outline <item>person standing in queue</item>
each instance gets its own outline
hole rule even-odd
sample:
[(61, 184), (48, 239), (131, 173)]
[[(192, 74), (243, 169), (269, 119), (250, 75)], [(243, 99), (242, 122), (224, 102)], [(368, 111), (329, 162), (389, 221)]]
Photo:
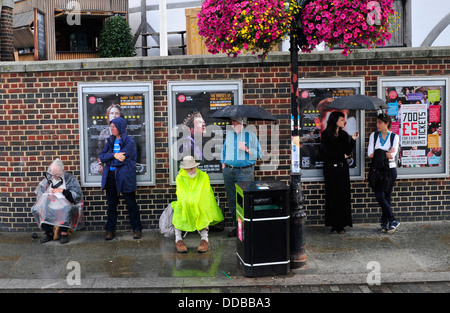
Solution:
[(323, 172), (325, 180), (325, 226), (331, 226), (331, 233), (345, 233), (344, 227), (348, 226), (352, 227), (352, 223), (350, 193), (350, 182), (349, 167), (346, 159), (350, 157), (355, 145), (356, 140), (359, 136), (357, 131), (350, 137), (345, 130), (345, 116), (342, 112), (334, 111), (329, 116), (326, 129), (322, 132), (321, 136), (320, 153), (323, 159)]
[[(237, 117), (232, 119), (232, 130), (226, 133), (225, 141), (223, 147), (221, 157), (222, 170), (227, 198), (228, 206), (234, 222), (236, 219), (236, 190), (235, 183), (245, 181), (254, 181), (254, 167), (256, 160), (262, 156), (262, 151), (256, 135), (252, 132), (245, 129), (246, 119)], [(236, 237), (236, 227), (227, 235), (230, 237)]]
[(391, 206), (392, 192), (397, 177), (396, 156), (399, 146), (399, 136), (389, 130), (391, 122), (391, 118), (385, 114), (379, 114), (377, 117), (377, 132), (373, 132), (369, 137), (368, 152), (368, 157), (373, 160), (376, 153), (376, 150), (381, 149), (383, 154), (385, 154), (389, 162), (390, 179), (386, 190), (381, 190), (384, 188), (374, 188), (375, 197), (380, 206), (382, 211), (381, 223), (381, 229), (383, 233), (393, 233), (400, 224), (395, 217)]
[(129, 137), (126, 130), (127, 126), (126, 120), (121, 117), (117, 117), (110, 121), (111, 132), (112, 134), (107, 140), (106, 144), (99, 157), (105, 166), (102, 176), (102, 190), (106, 190), (107, 202), (108, 206), (107, 213), (107, 221), (105, 227), (106, 233), (105, 240), (109, 240), (114, 239), (118, 213), (117, 208), (119, 201), (119, 196), (121, 192), (126, 202), (130, 222), (133, 232), (133, 239), (140, 239), (142, 236), (142, 228), (140, 218), (140, 213), (136, 198), (137, 183), (136, 182), (136, 165), (137, 153), (135, 144), (132, 138)]

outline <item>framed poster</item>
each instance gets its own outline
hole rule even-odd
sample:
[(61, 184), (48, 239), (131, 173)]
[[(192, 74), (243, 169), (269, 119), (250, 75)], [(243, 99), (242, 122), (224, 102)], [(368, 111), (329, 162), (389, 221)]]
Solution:
[(448, 130), (449, 111), (447, 108), (449, 96), (448, 85), (449, 80), (447, 76), (441, 77), (426, 76), (428, 77), (378, 77), (378, 96), (386, 101), (389, 107), (387, 113), (391, 118), (391, 131), (395, 132), (400, 137), (397, 166), (398, 166), (398, 178), (443, 177), (449, 177), (449, 163)]
[(168, 82), (169, 133), (169, 148), (170, 184), (176, 184), (176, 178), (182, 158), (187, 155), (191, 155), (201, 164), (197, 167), (209, 175), (211, 183), (223, 183), (223, 179), (220, 158), (227, 125), (231, 125), (231, 120), (212, 118), (211, 115), (218, 109), (228, 105), (237, 105), (242, 104), (242, 81), (176, 81)]
[(154, 134), (153, 126), (154, 122), (153, 109), (153, 82), (137, 82), (135, 83), (78, 83), (79, 114), (81, 166), (81, 186), (100, 186), (103, 169), (103, 165), (98, 157), (105, 145), (106, 140), (111, 134), (109, 122), (117, 116), (123, 117), (127, 122), (127, 133), (135, 141), (137, 152), (136, 172), (138, 185), (155, 185)]
[[(328, 105), (336, 98), (357, 94), (364, 94), (364, 78), (354, 78), (342, 79), (338, 79), (307, 79), (299, 81), (299, 131), (300, 141), (297, 146), (300, 150), (300, 165), (302, 172), (302, 180), (307, 181), (319, 181), (323, 180), (323, 161), (319, 153), (321, 132), (326, 129), (326, 124), (329, 114), (337, 110), (328, 108)], [(356, 142), (356, 146), (351, 157), (348, 159), (351, 180), (359, 180), (364, 179), (364, 142), (361, 138), (365, 139), (364, 126), (364, 111), (348, 110), (342, 110), (346, 118), (346, 131), (350, 136), (357, 130), (360, 135)]]

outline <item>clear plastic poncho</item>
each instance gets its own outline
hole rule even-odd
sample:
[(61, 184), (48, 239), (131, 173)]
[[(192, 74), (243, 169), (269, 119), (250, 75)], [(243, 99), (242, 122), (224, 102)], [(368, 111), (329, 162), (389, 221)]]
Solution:
[[(82, 191), (80, 185), (75, 177), (71, 174), (64, 171), (64, 165), (60, 159), (55, 159), (49, 167), (44, 179), (40, 182), (35, 191), (37, 198), (36, 204), (32, 207), (32, 212), (39, 227), (44, 223), (55, 226), (61, 226), (70, 228), (74, 230), (80, 229), (84, 226), (83, 203)], [(52, 193), (53, 189), (59, 188), (67, 190), (75, 203), (70, 202), (63, 193)]]

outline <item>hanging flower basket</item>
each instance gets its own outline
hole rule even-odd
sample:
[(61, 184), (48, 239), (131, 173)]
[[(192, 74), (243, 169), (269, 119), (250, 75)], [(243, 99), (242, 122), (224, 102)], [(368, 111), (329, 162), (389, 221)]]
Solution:
[(311, 52), (319, 43), (323, 42), (332, 50), (337, 46), (344, 49), (342, 53), (344, 55), (352, 52), (354, 47), (362, 47), (373, 48), (377, 46), (383, 46), (393, 36), (389, 31), (390, 20), (395, 14), (392, 4), (393, 0), (381, 0), (377, 1), (361, 0), (313, 0), (301, 11), (301, 21), (304, 32), (306, 36), (306, 43), (302, 48), (302, 52)]
[(205, 0), (202, 5), (202, 9), (198, 15), (199, 34), (205, 38), (205, 43), (208, 50), (211, 54), (222, 53), (226, 53), (235, 57), (245, 50), (260, 54), (265, 57), (267, 53), (280, 43), (289, 33), (294, 14), (291, 12), (298, 11), (295, 0), (291, 6), (282, 0), (257, 0), (253, 1), (231, 0)]

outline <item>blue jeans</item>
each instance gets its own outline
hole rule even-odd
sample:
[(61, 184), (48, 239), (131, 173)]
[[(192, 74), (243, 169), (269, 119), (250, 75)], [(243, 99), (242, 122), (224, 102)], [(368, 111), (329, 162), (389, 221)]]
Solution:
[(233, 169), (226, 167), (222, 170), (227, 198), (228, 206), (230, 211), (234, 222), (236, 219), (236, 190), (235, 183), (246, 181), (254, 181), (254, 166), (244, 168), (240, 169), (234, 168)]
[[(118, 213), (117, 207), (119, 203), (119, 196), (116, 185), (115, 176), (113, 171), (110, 171), (108, 177), (106, 184), (106, 192), (108, 208), (107, 211), (107, 221), (105, 227), (106, 231), (114, 232), (116, 225), (117, 221)], [(123, 197), (126, 203), (129, 216), (130, 223), (133, 231), (141, 231), (142, 229), (140, 218), (140, 214), (138, 205), (136, 201), (135, 191), (127, 193), (123, 193)]]
[(397, 168), (390, 168), (391, 176), (391, 182), (389, 188), (387, 192), (381, 191), (376, 191), (375, 189), (375, 197), (381, 208), (382, 212), (381, 222), (384, 223), (388, 223), (394, 221), (395, 219), (392, 209), (391, 205), (392, 195), (393, 188), (397, 177)]

